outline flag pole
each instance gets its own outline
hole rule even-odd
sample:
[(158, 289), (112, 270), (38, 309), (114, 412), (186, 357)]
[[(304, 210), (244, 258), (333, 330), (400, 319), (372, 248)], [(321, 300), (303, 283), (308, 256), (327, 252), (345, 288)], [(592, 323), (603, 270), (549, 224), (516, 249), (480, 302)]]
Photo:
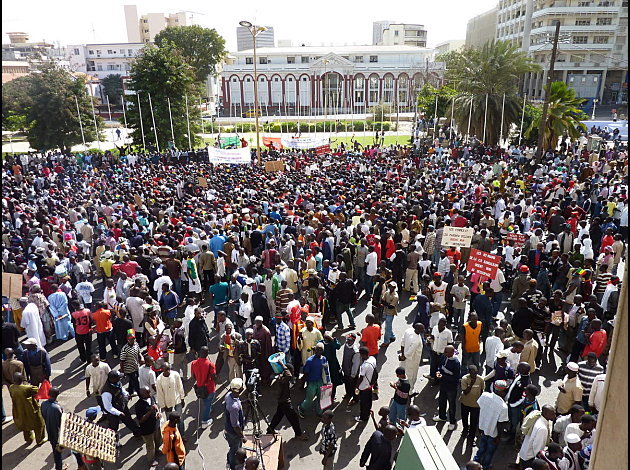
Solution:
[(521, 121), (520, 129), (519, 134), (519, 147), (521, 144), (523, 130), (524, 118), (525, 111), (525, 107), (527, 95), (526, 93), (523, 98), (522, 114)]
[(203, 116), (202, 111), (202, 100), (201, 98), (199, 99), (200, 103), (200, 111), (202, 134), (202, 144), (206, 143), (205, 142), (205, 135), (204, 137), (205, 132), (205, 128)]
[(434, 122), (434, 139), (438, 138), (437, 137), (438, 117), (437, 115), (438, 111), (438, 94), (436, 93), (435, 103)]
[(504, 92), (503, 97), (502, 104), (501, 121), (500, 132), (499, 147), (501, 147), (501, 143), (503, 140), (503, 129), (504, 119), (504, 115), (505, 101), (506, 95)]
[(487, 121), (488, 103), (489, 95), (487, 92), (486, 96), (485, 105), (484, 119), (483, 134), (483, 143), (485, 146), (486, 142), (486, 129)]
[(189, 115), (188, 102), (187, 95), (186, 93), (185, 98), (186, 113), (187, 123), (187, 129), (189, 144), (189, 150), (192, 150), (192, 143), (190, 129), (190, 124)]
[(157, 130), (154, 117), (154, 111), (152, 105), (151, 96), (149, 92), (148, 94), (149, 104), (150, 108), (155, 137), (157, 152), (160, 153), (159, 143), (158, 141)]
[(467, 132), (467, 139), (469, 143), (470, 141), (470, 130), (472, 113), (473, 105), (473, 95), (471, 95), (470, 100), (470, 106), (468, 123)]
[(137, 93), (137, 95), (139, 114), (140, 124), (142, 137), (143, 147), (143, 152), (147, 153), (146, 152), (145, 138), (143, 124), (141, 108), (140, 101), (139, 93)]
[[(112, 121), (111, 110), (109, 98), (109, 97), (106, 93), (106, 98), (107, 102), (108, 110), (109, 121), (111, 122)], [(112, 136), (113, 138), (113, 133)]]
[(172, 139), (173, 147), (175, 147), (175, 140), (173, 124), (172, 117), (172, 113), (171, 108), (170, 99), (171, 98), (167, 97), (168, 108), (169, 112), (169, 118), (171, 130)]
[(84, 133), (80, 111), (77, 97), (78, 96), (74, 95), (77, 112), (79, 120), (81, 135), (84, 148), (84, 150), (87, 150)]
[(100, 139), (95, 112), (93, 98), (94, 97), (90, 96), (91, 108), (92, 106), (93, 119), (96, 132), (97, 145), (99, 150), (101, 150), (100, 143)]
[[(127, 135), (128, 129), (126, 116), (126, 112), (125, 108), (126, 108), (125, 102), (124, 95), (121, 95), (121, 97), (122, 107), (124, 120), (125, 128), (126, 135)], [(125, 139), (126, 141), (126, 136)]]

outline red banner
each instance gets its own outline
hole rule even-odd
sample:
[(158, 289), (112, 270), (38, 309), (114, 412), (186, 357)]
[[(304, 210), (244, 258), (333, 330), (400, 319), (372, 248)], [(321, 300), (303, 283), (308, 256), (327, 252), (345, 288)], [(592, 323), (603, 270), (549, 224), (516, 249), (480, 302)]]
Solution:
[(277, 137), (269, 137), (263, 136), (262, 139), (262, 143), (267, 147), (272, 147), (278, 150), (282, 149), (283, 147), (281, 142), (281, 138)]
[(315, 148), (316, 152), (316, 155), (322, 155), (330, 152), (331, 150), (331, 149), (330, 145), (324, 145)]
[(471, 249), (469, 260), (467, 266), (468, 271), (477, 273), (490, 279), (494, 279), (501, 261), (501, 257), (499, 256), (475, 249)]
[(523, 247), (527, 239), (527, 235), (526, 234), (514, 233), (507, 233), (506, 238), (507, 241), (513, 240), (514, 242), (514, 246), (517, 247)]

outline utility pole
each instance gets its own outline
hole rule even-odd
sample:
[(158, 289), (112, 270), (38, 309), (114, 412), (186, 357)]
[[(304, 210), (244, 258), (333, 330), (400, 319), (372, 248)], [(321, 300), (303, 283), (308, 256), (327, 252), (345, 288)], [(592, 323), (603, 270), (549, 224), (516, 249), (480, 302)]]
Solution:
[(545, 85), (545, 96), (539, 127), (539, 131), (536, 155), (535, 154), (536, 161), (540, 161), (543, 154), (544, 133), (546, 125), (549, 103), (549, 99), (550, 91), (557, 53), (560, 28), (560, 22), (557, 20), (553, 43), (550, 66), (547, 78), (547, 82)]

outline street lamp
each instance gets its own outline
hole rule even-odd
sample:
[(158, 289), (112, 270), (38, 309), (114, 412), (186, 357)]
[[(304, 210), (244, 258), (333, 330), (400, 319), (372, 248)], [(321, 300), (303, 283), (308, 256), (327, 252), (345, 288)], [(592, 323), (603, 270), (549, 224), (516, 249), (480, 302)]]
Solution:
[(267, 30), (267, 28), (263, 26), (257, 26), (248, 21), (243, 20), (238, 24), (248, 29), (252, 35), (253, 41), (253, 54), (254, 76), (254, 108), (255, 120), (256, 142), (256, 146), (257, 160), (259, 165), (262, 165), (260, 150), (259, 127), (258, 104), (258, 85), (257, 68), (256, 45), (256, 36), (260, 33)]
[(593, 101), (593, 106), (591, 120), (593, 120), (594, 122), (595, 118), (596, 106), (599, 100), (596, 97)]

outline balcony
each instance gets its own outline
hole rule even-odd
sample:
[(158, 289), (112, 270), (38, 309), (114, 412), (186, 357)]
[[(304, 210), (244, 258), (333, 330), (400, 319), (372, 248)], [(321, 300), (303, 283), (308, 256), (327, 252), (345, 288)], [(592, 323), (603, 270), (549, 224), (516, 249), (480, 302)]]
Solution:
[[(561, 34), (566, 33), (585, 33), (583, 34), (591, 33), (614, 34), (619, 29), (620, 29), (618, 25), (598, 25), (593, 24), (589, 25), (566, 25), (561, 26), (560, 31)], [(541, 26), (543, 27), (532, 28), (530, 35), (545, 34), (549, 34), (551, 35), (555, 33), (555, 26)]]
[(604, 7), (600, 7), (596, 5), (592, 5), (587, 7), (569, 6), (571, 7), (561, 6), (557, 6), (541, 9), (532, 13), (532, 20), (542, 17), (554, 15), (555, 16), (567, 15), (568, 16), (594, 14), (616, 14), (620, 11), (620, 6)]

